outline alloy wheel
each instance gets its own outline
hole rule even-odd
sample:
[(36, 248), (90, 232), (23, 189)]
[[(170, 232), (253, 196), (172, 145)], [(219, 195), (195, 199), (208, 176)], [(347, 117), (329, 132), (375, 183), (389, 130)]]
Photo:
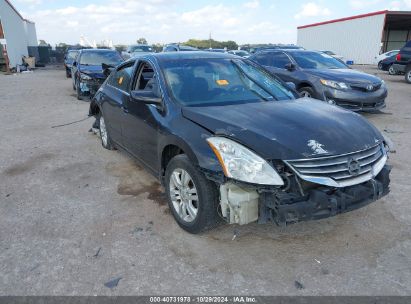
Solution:
[(99, 125), (100, 129), (101, 138), (104, 146), (107, 146), (108, 140), (108, 136), (106, 128), (105, 123), (103, 116), (100, 116), (100, 121)]
[(309, 97), (310, 99), (311, 95), (308, 91), (302, 90), (304, 91), (300, 91), (300, 96), (303, 97)]
[(407, 80), (410, 84), (411, 82), (411, 70), (409, 70), (406, 75)]
[(171, 201), (174, 208), (176, 212), (180, 219), (188, 223), (193, 222), (196, 218), (198, 213), (199, 207), (198, 192), (193, 180), (189, 173), (183, 169), (177, 168), (170, 174), (169, 188)]
[(389, 69), (389, 74), (392, 75), (396, 75), (397, 74), (396, 71), (392, 65), (391, 65)]

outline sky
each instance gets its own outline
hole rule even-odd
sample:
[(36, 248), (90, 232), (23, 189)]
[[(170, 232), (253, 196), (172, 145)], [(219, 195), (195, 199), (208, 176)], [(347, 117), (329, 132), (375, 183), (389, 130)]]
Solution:
[(297, 26), (360, 14), (383, 10), (411, 10), (411, 0), (307, 0), (143, 0), (73, 0), (69, 1), (59, 0), (11, 0), (11, 2), (24, 17), (36, 23), (37, 37), (53, 45), (63, 42), (70, 44), (78, 43), (82, 35), (90, 41), (112, 40), (114, 44), (134, 44), (138, 38), (143, 37), (150, 43), (184, 42), (191, 38), (207, 40), (210, 34), (214, 40), (233, 40), (240, 44), (249, 43), (296, 43), (297, 35)]

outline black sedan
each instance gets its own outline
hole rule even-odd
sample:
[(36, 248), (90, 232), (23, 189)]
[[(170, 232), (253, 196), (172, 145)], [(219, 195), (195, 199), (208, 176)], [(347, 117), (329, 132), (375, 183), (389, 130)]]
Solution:
[(388, 193), (390, 167), (387, 163), (387, 148), (380, 132), (362, 117), (350, 111), (309, 98), (301, 98), (284, 83), (253, 62), (233, 55), (207, 52), (181, 52), (148, 55), (122, 64), (114, 70), (96, 94), (90, 105), (90, 114), (98, 119), (102, 144), (106, 149), (120, 148), (130, 153), (161, 181), (165, 187), (170, 209), (179, 225), (193, 234), (214, 227), (223, 220), (229, 224), (265, 223), (269, 221), (284, 225), (306, 220), (324, 218), (355, 209), (377, 200)]
[(386, 71), (388, 71), (390, 75), (396, 75), (399, 73), (394, 69), (393, 65), (396, 61), (396, 56), (390, 56), (392, 57), (388, 57), (381, 61), (378, 66), (381, 70)]
[(250, 59), (262, 65), (286, 82), (293, 82), (302, 96), (311, 97), (355, 111), (376, 111), (386, 107), (385, 100), (387, 96), (387, 90), (384, 81), (375, 76), (351, 69), (342, 62), (326, 54), (318, 52), (302, 50), (273, 50), (269, 51), (262, 51), (250, 57)]

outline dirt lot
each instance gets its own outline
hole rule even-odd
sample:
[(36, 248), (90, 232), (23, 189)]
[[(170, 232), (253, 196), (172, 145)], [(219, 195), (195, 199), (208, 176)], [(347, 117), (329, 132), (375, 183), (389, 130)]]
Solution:
[[(226, 226), (198, 236), (189, 235), (178, 227), (170, 214), (159, 184), (127, 155), (121, 152), (104, 150), (96, 136), (88, 132), (92, 119), (57, 129), (52, 126), (83, 119), (87, 115), (88, 103), (76, 100), (70, 80), (65, 79), (63, 70), (47, 69), (23, 75), (0, 77), (0, 295), (141, 295), (158, 294), (177, 295), (208, 294), (301, 295), (411, 295), (411, 192), (410, 181), (411, 163), (409, 159), (411, 148), (411, 86), (406, 84), (402, 77), (390, 77), (372, 68), (365, 68), (372, 73), (379, 73), (387, 82), (389, 90), (388, 106), (383, 113), (365, 116), (394, 141), (397, 151), (389, 160), (394, 167), (392, 175), (392, 193), (387, 197), (365, 208), (330, 219), (294, 225), (284, 229), (270, 225)], [(118, 286), (110, 288), (103, 284), (119, 278)]]

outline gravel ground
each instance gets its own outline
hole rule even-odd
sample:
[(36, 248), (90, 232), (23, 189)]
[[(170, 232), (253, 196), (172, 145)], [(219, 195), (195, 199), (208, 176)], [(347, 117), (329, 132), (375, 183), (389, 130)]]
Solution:
[(391, 195), (362, 209), (325, 220), (298, 224), (283, 228), (270, 225), (225, 226), (201, 235), (189, 235), (177, 226), (169, 211), (161, 188), (158, 182), (123, 152), (103, 150), (98, 137), (88, 132), (92, 119), (59, 128), (51, 127), (87, 117), (88, 103), (76, 100), (70, 81), (64, 77), (64, 71), (50, 68), (13, 76), (0, 76), (0, 295), (139, 295), (162, 294), (172, 295), (229, 294), (276, 295), (411, 295), (411, 191), (409, 178), (411, 169), (410, 155), (411, 147), (411, 86), (406, 84), (402, 76), (389, 76), (370, 67), (360, 67), (385, 79), (389, 88), (388, 106), (382, 113), (365, 116), (396, 143), (396, 153), (392, 154), (389, 162), (393, 165)]

